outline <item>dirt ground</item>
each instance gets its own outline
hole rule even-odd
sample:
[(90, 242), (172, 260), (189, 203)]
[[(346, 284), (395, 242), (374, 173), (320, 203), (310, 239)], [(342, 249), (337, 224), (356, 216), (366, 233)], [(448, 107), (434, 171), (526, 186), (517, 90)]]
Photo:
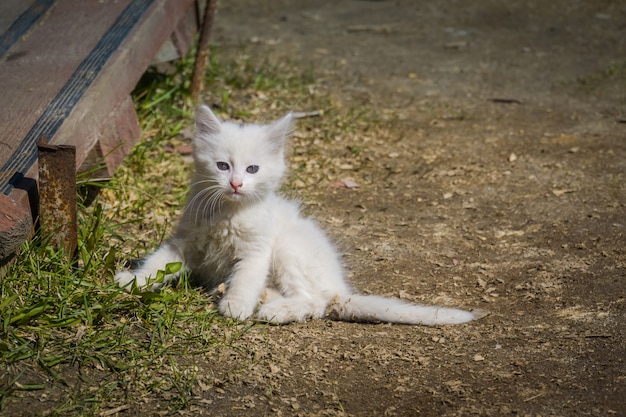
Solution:
[(233, 0), (221, 3), (214, 38), (224, 52), (244, 50), (256, 59), (289, 60), (313, 68), (332, 98), (348, 109), (375, 108), (382, 124), (362, 129), (330, 149), (340, 161), (358, 148), (360, 165), (341, 167), (360, 187), (352, 189), (325, 187), (315, 194), (316, 206), (307, 208), (344, 247), (351, 280), (359, 290), (433, 304), (489, 309), (492, 315), (471, 324), (435, 328), (317, 321), (284, 326), (254, 327), (243, 335), (239, 347), (219, 352), (200, 369), (201, 402), (183, 413), (214, 415), (392, 415), (455, 416), (469, 415), (588, 416), (626, 415), (625, 316), (626, 242), (626, 4), (621, 1), (502, 1), (411, 0), (367, 1), (350, 0), (282, 1)]

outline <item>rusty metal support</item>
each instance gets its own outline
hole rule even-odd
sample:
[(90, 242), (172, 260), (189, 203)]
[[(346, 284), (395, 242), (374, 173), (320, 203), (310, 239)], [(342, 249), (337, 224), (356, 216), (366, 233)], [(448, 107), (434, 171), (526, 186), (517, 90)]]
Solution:
[(205, 71), (209, 56), (209, 44), (210, 36), (217, 8), (218, 0), (207, 0), (201, 27), (194, 66), (191, 87), (191, 98), (195, 104), (198, 102), (199, 94), (203, 89), (204, 85)]
[(43, 142), (38, 143), (39, 185), (39, 215), (40, 233), (51, 238), (50, 244), (63, 249), (68, 258), (73, 257), (77, 247), (77, 210), (76, 187), (76, 147), (67, 145), (52, 145)]

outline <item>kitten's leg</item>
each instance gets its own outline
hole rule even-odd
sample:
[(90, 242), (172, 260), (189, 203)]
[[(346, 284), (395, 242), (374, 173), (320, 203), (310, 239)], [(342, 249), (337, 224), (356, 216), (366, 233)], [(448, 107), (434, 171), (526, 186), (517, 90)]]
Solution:
[(311, 222), (307, 220), (297, 220), (292, 222), (292, 227), (285, 231), (277, 241), (274, 247), (272, 269), (272, 283), (281, 295), (269, 300), (259, 307), (256, 315), (258, 319), (277, 323), (300, 322), (310, 319), (322, 318), (331, 299), (338, 293), (349, 293), (349, 289), (343, 279), (343, 272), (336, 253), (319, 229)]
[[(155, 278), (158, 272), (166, 269), (167, 264), (178, 262), (182, 262), (182, 257), (176, 245), (171, 242), (165, 242), (160, 248), (145, 259), (140, 268), (134, 271), (125, 270), (117, 273), (114, 279), (121, 287), (129, 287), (132, 281), (135, 281), (137, 286), (140, 288), (146, 287), (149, 278)], [(176, 274), (172, 274), (164, 277), (164, 284), (173, 279)], [(155, 284), (152, 289), (158, 289), (162, 284)]]
[(233, 272), (227, 283), (227, 288), (225, 293), (218, 306), (220, 312), (225, 316), (244, 320), (252, 316), (266, 285), (270, 266), (270, 255), (269, 250), (261, 253), (252, 254), (247, 257), (244, 257), (237, 263)]

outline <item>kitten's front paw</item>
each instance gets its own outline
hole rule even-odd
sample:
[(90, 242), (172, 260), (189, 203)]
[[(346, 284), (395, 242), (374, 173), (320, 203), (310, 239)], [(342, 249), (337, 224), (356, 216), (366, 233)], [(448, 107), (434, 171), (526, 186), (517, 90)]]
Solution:
[(245, 320), (252, 316), (254, 312), (254, 307), (246, 305), (246, 303), (239, 300), (235, 300), (224, 297), (220, 302), (218, 308), (221, 314), (228, 317), (240, 320)]
[(119, 286), (130, 290), (132, 281), (135, 281), (138, 287), (142, 287), (146, 285), (146, 279), (140, 275), (135, 275), (133, 272), (126, 270), (117, 273), (114, 278), (115, 281)]
[[(125, 270), (117, 273), (114, 278), (115, 282), (121, 287), (127, 290), (127, 291), (131, 291), (133, 287), (132, 283), (135, 282), (137, 288), (145, 290), (148, 286), (148, 277), (144, 274), (138, 273), (134, 273), (131, 271)], [(153, 283), (149, 290), (155, 292), (161, 289), (162, 284), (157, 283)]]

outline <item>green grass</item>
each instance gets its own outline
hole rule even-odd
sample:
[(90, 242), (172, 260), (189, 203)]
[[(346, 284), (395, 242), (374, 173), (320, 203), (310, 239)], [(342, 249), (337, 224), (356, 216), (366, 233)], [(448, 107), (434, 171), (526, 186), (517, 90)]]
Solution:
[(63, 253), (50, 247), (45, 240), (37, 239), (24, 245), (18, 260), (12, 265), (2, 282), (0, 313), (2, 324), (0, 331), (0, 359), (3, 372), (0, 388), (0, 406), (3, 410), (23, 397), (24, 392), (56, 390), (61, 392), (62, 400), (50, 404), (41, 413), (55, 415), (92, 414), (108, 401), (124, 402), (129, 394), (142, 396), (151, 393), (168, 392), (171, 397), (171, 407), (185, 407), (194, 378), (191, 364), (179, 359), (203, 353), (233, 340), (223, 340), (212, 329), (212, 324), (218, 322), (220, 326), (234, 326), (238, 324), (218, 318), (206, 295), (187, 286), (184, 280), (174, 289), (167, 289), (159, 293), (126, 293), (112, 284), (114, 250), (105, 243), (111, 236), (106, 227), (111, 225), (98, 205), (94, 210), (85, 210), (81, 218), (80, 248), (77, 265), (67, 261)]

